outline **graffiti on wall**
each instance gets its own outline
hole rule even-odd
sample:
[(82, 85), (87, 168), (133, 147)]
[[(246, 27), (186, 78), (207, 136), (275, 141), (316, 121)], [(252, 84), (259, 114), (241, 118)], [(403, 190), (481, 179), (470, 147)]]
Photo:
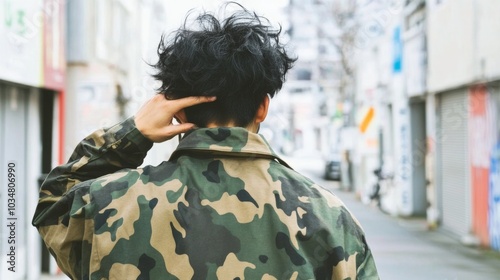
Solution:
[(492, 118), (493, 110), (489, 101), (491, 99), (486, 87), (482, 85), (470, 87), (469, 98), (469, 148), (471, 176), (472, 192), (471, 197), (472, 201), (473, 225), (474, 234), (478, 237), (482, 245), (488, 246), (489, 242), (488, 221), (488, 192), (490, 160), (490, 153), (494, 143), (494, 130)]
[(491, 154), (489, 185), (489, 226), (490, 244), (493, 249), (500, 251), (500, 141), (498, 141), (493, 150)]

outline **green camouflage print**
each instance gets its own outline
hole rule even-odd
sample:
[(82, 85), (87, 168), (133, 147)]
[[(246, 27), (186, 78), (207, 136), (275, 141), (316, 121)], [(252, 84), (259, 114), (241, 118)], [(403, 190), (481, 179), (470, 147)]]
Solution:
[(337, 197), (290, 168), (274, 153), (262, 136), (240, 128), (216, 128), (192, 130), (184, 136), (170, 160), (157, 165), (138, 168), (152, 145), (135, 127), (133, 117), (111, 128), (95, 132), (80, 143), (67, 164), (55, 168), (41, 187), (40, 198), (33, 220), (51, 253), (62, 270), (73, 279), (336, 279), (378, 279), (375, 263), (360, 225)]

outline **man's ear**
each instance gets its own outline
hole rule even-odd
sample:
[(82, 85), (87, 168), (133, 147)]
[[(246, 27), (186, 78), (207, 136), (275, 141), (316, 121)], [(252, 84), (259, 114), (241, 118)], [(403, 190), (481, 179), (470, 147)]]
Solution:
[(270, 99), (269, 95), (266, 95), (264, 99), (260, 105), (256, 114), (255, 121), (256, 123), (260, 123), (264, 121), (267, 116), (268, 111), (270, 102)]

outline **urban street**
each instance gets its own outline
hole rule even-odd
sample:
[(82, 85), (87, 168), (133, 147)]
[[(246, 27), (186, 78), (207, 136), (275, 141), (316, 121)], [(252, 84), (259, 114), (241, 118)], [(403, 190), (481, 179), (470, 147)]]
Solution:
[[(500, 1), (386, 0), (238, 0), (228, 3), (223, 0), (0, 0), (0, 103), (0, 220), (0, 280), (68, 279), (61, 273), (75, 268), (74, 264), (58, 264), (48, 251), (59, 252), (47, 242), (62, 239), (44, 236), (55, 222), (59, 228), (48, 235), (69, 231), (68, 210), (81, 214), (76, 205), (57, 206), (76, 192), (88, 208), (95, 209), (76, 184), (97, 184), (98, 179), (125, 167), (153, 169), (180, 154), (175, 149), (184, 149), (183, 137), (200, 131), (192, 127), (204, 129), (241, 129), (241, 143), (224, 145), (223, 155), (252, 145), (250, 138), (270, 147), (293, 166), (341, 198), (363, 226), (382, 279), (442, 279), (487, 280), (500, 279), (500, 21)], [(86, 152), (113, 153), (119, 148), (137, 146), (141, 152), (130, 154), (130, 160), (140, 154), (145, 158), (125, 164)], [(173, 104), (204, 95), (195, 102), (215, 102), (181, 107), (165, 115), (148, 107), (157, 102)], [(151, 124), (151, 117), (163, 120), (160, 131), (186, 128), (181, 134), (153, 137), (139, 124)], [(90, 178), (77, 172), (97, 162), (112, 163), (111, 169), (99, 166)], [(108, 221), (110, 232), (121, 228), (114, 225), (113, 211), (95, 214)], [(91, 258), (85, 257), (58, 258), (86, 265)], [(71, 242), (87, 242), (80, 250), (99, 250), (79, 236)], [(83, 231), (87, 239), (99, 235), (95, 228)], [(133, 145), (106, 133), (123, 134)], [(256, 154), (246, 153), (238, 159), (253, 159)], [(290, 267), (259, 260), (270, 267)], [(203, 175), (190, 165), (188, 171)], [(213, 18), (213, 26), (202, 22)], [(204, 182), (195, 186), (207, 190)], [(369, 274), (370, 264), (361, 273)], [(108, 264), (133, 264), (121, 261)], [(247, 132), (260, 134), (246, 137)], [(237, 27), (231, 32), (231, 22)]]

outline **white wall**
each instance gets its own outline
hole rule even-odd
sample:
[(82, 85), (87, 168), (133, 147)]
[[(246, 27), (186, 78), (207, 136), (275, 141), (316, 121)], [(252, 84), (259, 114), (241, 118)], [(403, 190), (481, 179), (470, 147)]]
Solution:
[(37, 0), (27, 0), (23, 1), (0, 1), (0, 33), (2, 36), (0, 43), (0, 79), (37, 87), (42, 85), (43, 80), (42, 76), (43, 66), (43, 48), (42, 44), (43, 26), (40, 22), (39, 17), (44, 15), (40, 7), (43, 1)]
[(413, 18), (418, 17), (419, 23), (409, 25), (408, 23), (403, 34), (404, 42), (404, 50), (403, 65), (405, 81), (405, 90), (408, 96), (416, 96), (423, 95), (426, 91), (427, 62), (427, 58), (424, 23), (425, 21), (423, 10), (422, 8), (413, 15), (407, 18)]
[[(454, 0), (452, 1), (441, 1), (441, 4), (432, 4), (428, 5), (428, 24), (427, 28), (428, 40), (428, 91), (433, 92), (442, 91), (446, 89), (466, 85), (474, 80), (474, 72), (475, 66), (474, 55), (477, 51), (476, 40), (474, 33), (475, 26), (474, 17), (474, 3), (481, 1), (467, 0)], [(430, 2), (435, 2), (435, 0), (431, 0)]]
[(496, 0), (483, 0), (479, 1), (475, 1), (477, 6), (476, 11), (478, 28), (477, 26), (477, 60), (478, 74), (480, 78), (488, 80), (496, 80), (500, 78), (500, 1)]
[[(469, 0), (456, 0), (452, 1), (444, 1), (440, 4), (429, 5), (427, 30), (428, 34), (429, 60), (429, 87), (431, 91), (440, 91), (444, 89), (463, 85), (470, 82), (482, 80), (492, 80), (500, 78), (500, 27), (500, 2), (496, 0), (483, 0), (479, 1)], [(431, 4), (437, 0), (428, 0)]]

